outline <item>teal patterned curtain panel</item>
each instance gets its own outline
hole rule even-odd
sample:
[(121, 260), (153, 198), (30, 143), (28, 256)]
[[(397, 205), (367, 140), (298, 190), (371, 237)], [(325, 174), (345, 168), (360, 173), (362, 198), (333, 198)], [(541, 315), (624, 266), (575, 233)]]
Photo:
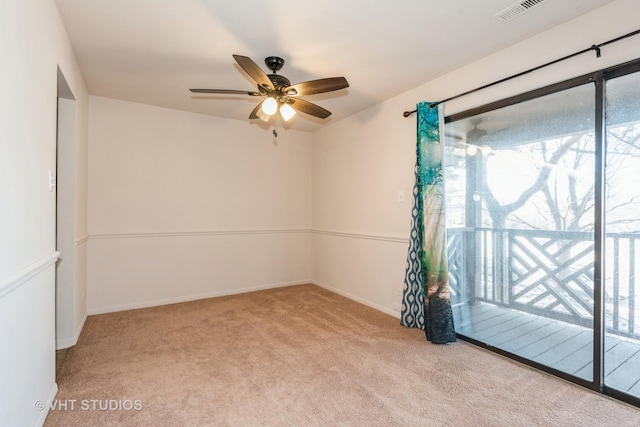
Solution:
[(419, 201), (418, 172), (418, 166), (416, 163), (415, 172), (415, 182), (413, 190), (413, 203), (411, 225), (411, 230), (405, 275), (401, 316), (401, 325), (414, 328), (425, 329), (424, 318), (424, 286), (422, 278), (421, 265), (419, 253), (419, 249), (422, 243), (421, 230), (422, 228), (420, 223), (422, 218), (418, 211)]
[(412, 212), (412, 226), (405, 278), (401, 316), (401, 325), (423, 329), (428, 340), (439, 345), (456, 341), (449, 290), (444, 205), (444, 187), (442, 161), (443, 157), (443, 144), (441, 140), (443, 125), (439, 108), (431, 108), (428, 102), (420, 102), (417, 107), (417, 161), (415, 170), (416, 182), (414, 189), (414, 206)]

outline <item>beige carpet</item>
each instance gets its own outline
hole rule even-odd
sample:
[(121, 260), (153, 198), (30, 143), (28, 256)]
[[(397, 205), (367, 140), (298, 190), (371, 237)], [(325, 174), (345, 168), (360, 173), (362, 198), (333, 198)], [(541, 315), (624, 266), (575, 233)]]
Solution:
[(426, 343), (422, 331), (400, 327), (399, 320), (312, 285), (304, 285), (166, 306), (89, 317), (78, 344), (70, 350), (58, 377), (58, 402), (66, 402), (67, 408), (51, 410), (45, 426), (466, 426), (640, 426), (640, 410), (573, 385), (462, 342), (444, 346)]

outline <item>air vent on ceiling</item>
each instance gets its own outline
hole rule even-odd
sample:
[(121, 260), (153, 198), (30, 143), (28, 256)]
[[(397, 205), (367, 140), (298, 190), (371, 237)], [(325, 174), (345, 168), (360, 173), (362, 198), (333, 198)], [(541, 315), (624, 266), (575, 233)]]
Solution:
[(542, 3), (545, 0), (524, 0), (516, 3), (499, 12), (492, 17), (499, 21), (503, 22), (507, 22), (521, 15)]

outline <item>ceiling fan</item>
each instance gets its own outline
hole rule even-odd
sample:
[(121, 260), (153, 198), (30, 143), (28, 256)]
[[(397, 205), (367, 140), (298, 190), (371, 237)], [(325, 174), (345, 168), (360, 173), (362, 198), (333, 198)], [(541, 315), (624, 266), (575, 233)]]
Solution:
[(445, 136), (459, 142), (455, 143), (456, 148), (461, 148), (465, 150), (467, 155), (474, 156), (480, 151), (485, 155), (489, 155), (493, 149), (488, 145), (481, 145), (489, 134), (487, 130), (478, 128), (483, 121), (482, 119), (472, 119), (466, 122), (472, 124), (472, 129), (464, 130), (460, 133), (446, 133)]
[(232, 55), (241, 68), (257, 83), (257, 91), (251, 91), (220, 89), (189, 89), (194, 93), (221, 94), (234, 94), (267, 97), (254, 108), (248, 119), (261, 119), (265, 121), (279, 110), (283, 119), (287, 121), (295, 115), (296, 111), (323, 119), (330, 116), (331, 112), (317, 105), (299, 98), (299, 96), (310, 95), (334, 91), (350, 87), (345, 77), (336, 77), (313, 80), (292, 85), (285, 76), (276, 74), (284, 65), (284, 60), (276, 56), (265, 57), (265, 63), (272, 73), (267, 75), (250, 57), (238, 55)]
[(455, 133), (451, 132), (446, 134), (447, 137), (452, 138), (456, 140), (466, 142), (470, 140), (475, 141), (480, 140), (488, 135), (488, 131), (484, 129), (480, 129), (479, 126), (482, 122), (482, 119), (471, 119), (462, 123), (471, 123), (472, 128), (466, 130), (458, 128), (459, 133)]

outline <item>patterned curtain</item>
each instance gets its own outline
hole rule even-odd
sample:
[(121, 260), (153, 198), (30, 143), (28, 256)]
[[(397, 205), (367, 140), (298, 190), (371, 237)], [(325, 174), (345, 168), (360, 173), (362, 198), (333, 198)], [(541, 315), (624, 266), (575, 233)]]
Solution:
[(443, 156), (443, 144), (440, 140), (443, 128), (443, 119), (439, 108), (431, 108), (428, 102), (420, 102), (417, 107), (417, 161), (415, 169), (414, 204), (412, 212), (411, 236), (407, 260), (401, 317), (401, 325), (423, 329), (428, 340), (438, 345), (456, 341), (449, 291), (444, 204), (444, 188), (442, 162)]

